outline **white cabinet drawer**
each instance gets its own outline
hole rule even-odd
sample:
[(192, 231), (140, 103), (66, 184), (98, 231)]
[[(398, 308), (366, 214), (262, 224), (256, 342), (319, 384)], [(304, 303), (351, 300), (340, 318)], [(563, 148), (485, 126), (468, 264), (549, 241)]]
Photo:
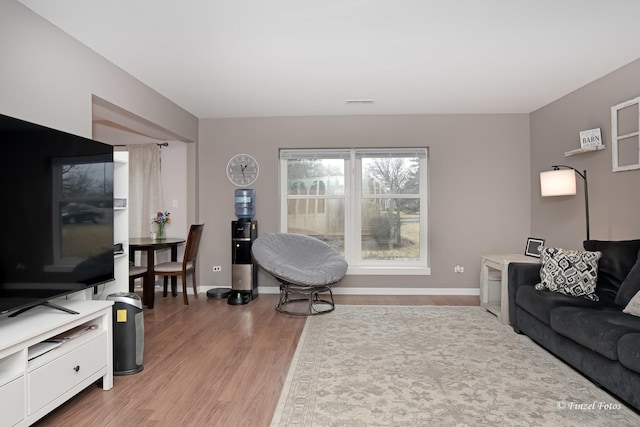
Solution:
[[(29, 414), (32, 414), (81, 383), (93, 374), (106, 367), (107, 363), (107, 356), (105, 352), (107, 348), (107, 334), (105, 333), (81, 346), (30, 372), (28, 376), (30, 394), (29, 405)], [(62, 345), (58, 350), (64, 350)]]
[(22, 376), (0, 387), (0, 402), (2, 406), (2, 410), (0, 418), (0, 426), (12, 426), (23, 420), (25, 416), (24, 406), (25, 404), (24, 400), (25, 390), (24, 376)]

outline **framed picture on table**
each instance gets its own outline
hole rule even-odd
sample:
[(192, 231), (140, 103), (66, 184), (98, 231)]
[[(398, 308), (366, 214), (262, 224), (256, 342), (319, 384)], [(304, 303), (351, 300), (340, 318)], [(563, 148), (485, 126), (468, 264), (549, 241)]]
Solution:
[(525, 255), (540, 258), (540, 248), (544, 245), (545, 241), (544, 239), (534, 238), (529, 237), (527, 241), (525, 249)]

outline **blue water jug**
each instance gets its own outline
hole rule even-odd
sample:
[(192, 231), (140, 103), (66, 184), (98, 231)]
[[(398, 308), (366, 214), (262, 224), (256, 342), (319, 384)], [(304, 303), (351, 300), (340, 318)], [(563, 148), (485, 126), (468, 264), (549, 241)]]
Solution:
[(235, 189), (235, 214), (238, 219), (246, 219), (251, 220), (255, 215), (255, 195), (256, 193), (254, 189)]

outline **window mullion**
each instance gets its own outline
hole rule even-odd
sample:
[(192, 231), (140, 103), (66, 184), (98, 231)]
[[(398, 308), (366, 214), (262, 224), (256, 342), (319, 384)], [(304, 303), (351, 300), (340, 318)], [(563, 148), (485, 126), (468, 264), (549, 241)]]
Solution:
[(287, 173), (287, 159), (280, 157), (279, 178), (280, 204), (279, 206), (280, 214), (280, 223), (279, 227), (281, 232), (286, 232), (288, 227), (287, 222), (288, 195), (288, 191), (287, 184), (288, 180)]
[(350, 259), (359, 265), (361, 259), (361, 197), (361, 160), (356, 158), (355, 151), (351, 151), (351, 160), (352, 166), (349, 168), (350, 172), (350, 180), (351, 184), (349, 193), (350, 199), (349, 203), (353, 214), (348, 217), (348, 223), (347, 230), (350, 246)]
[(428, 245), (428, 198), (427, 188), (428, 184), (427, 163), (426, 157), (419, 160), (420, 175), (419, 182), (419, 192), (420, 214), (420, 230), (419, 234), (420, 238), (420, 265), (428, 265), (429, 256)]

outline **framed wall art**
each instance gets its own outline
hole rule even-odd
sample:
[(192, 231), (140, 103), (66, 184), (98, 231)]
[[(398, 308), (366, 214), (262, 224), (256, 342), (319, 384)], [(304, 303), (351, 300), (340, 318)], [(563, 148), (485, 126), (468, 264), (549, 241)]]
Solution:
[(540, 258), (540, 248), (544, 245), (545, 241), (544, 239), (534, 238), (529, 237), (527, 241), (525, 249), (525, 255)]

